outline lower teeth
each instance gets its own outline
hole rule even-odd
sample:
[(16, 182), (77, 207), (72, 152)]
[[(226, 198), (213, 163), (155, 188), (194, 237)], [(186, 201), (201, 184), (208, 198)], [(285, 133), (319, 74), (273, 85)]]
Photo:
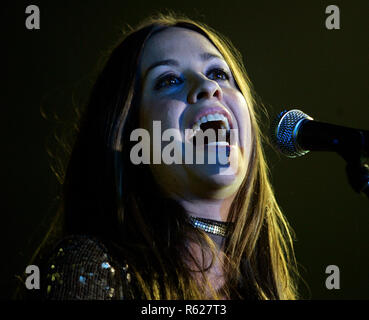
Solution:
[(218, 142), (212, 142), (207, 145), (210, 146), (216, 146), (214, 145), (223, 146), (227, 146), (229, 145), (228, 142), (224, 141), (220, 141)]

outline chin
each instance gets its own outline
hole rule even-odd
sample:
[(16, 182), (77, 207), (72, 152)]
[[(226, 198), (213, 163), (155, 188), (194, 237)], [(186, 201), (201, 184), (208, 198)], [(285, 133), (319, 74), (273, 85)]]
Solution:
[[(227, 165), (215, 164), (197, 164), (187, 165), (187, 170), (194, 184), (197, 184), (197, 190), (204, 194), (208, 193), (213, 195), (217, 195), (222, 198), (234, 194), (239, 188), (246, 174), (246, 167), (242, 157), (240, 158), (230, 157), (230, 161)], [(241, 161), (236, 161), (236, 159), (241, 159)]]

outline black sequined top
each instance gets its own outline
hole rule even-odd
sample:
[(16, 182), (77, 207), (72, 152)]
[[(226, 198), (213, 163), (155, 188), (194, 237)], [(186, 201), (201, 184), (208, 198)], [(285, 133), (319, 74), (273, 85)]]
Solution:
[(86, 236), (69, 236), (58, 243), (48, 259), (43, 272), (43, 281), (41, 282), (42, 290), (42, 298), (48, 300), (116, 300), (135, 299), (135, 294), (133, 289), (132, 278), (128, 264), (122, 264), (115, 261), (109, 253), (106, 247), (99, 240)]

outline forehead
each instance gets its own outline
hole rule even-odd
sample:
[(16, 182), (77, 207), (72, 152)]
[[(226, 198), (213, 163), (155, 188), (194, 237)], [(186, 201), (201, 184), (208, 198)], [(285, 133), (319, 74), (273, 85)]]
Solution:
[(195, 58), (199, 56), (199, 54), (207, 52), (212, 54), (221, 56), (221, 55), (214, 45), (203, 35), (195, 31), (178, 27), (171, 27), (152, 36), (146, 43), (142, 54), (141, 63), (141, 72), (143, 72), (155, 61), (169, 59), (176, 59), (180, 60), (184, 59)]

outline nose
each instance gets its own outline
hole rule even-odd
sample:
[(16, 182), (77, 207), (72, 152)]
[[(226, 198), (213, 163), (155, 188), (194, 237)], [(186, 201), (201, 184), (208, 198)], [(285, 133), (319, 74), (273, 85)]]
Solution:
[(203, 76), (200, 76), (196, 78), (198, 79), (194, 79), (192, 87), (188, 94), (188, 103), (193, 104), (197, 103), (199, 100), (206, 99), (210, 99), (214, 97), (220, 100), (222, 99), (222, 91), (218, 83), (217, 82), (207, 78)]

